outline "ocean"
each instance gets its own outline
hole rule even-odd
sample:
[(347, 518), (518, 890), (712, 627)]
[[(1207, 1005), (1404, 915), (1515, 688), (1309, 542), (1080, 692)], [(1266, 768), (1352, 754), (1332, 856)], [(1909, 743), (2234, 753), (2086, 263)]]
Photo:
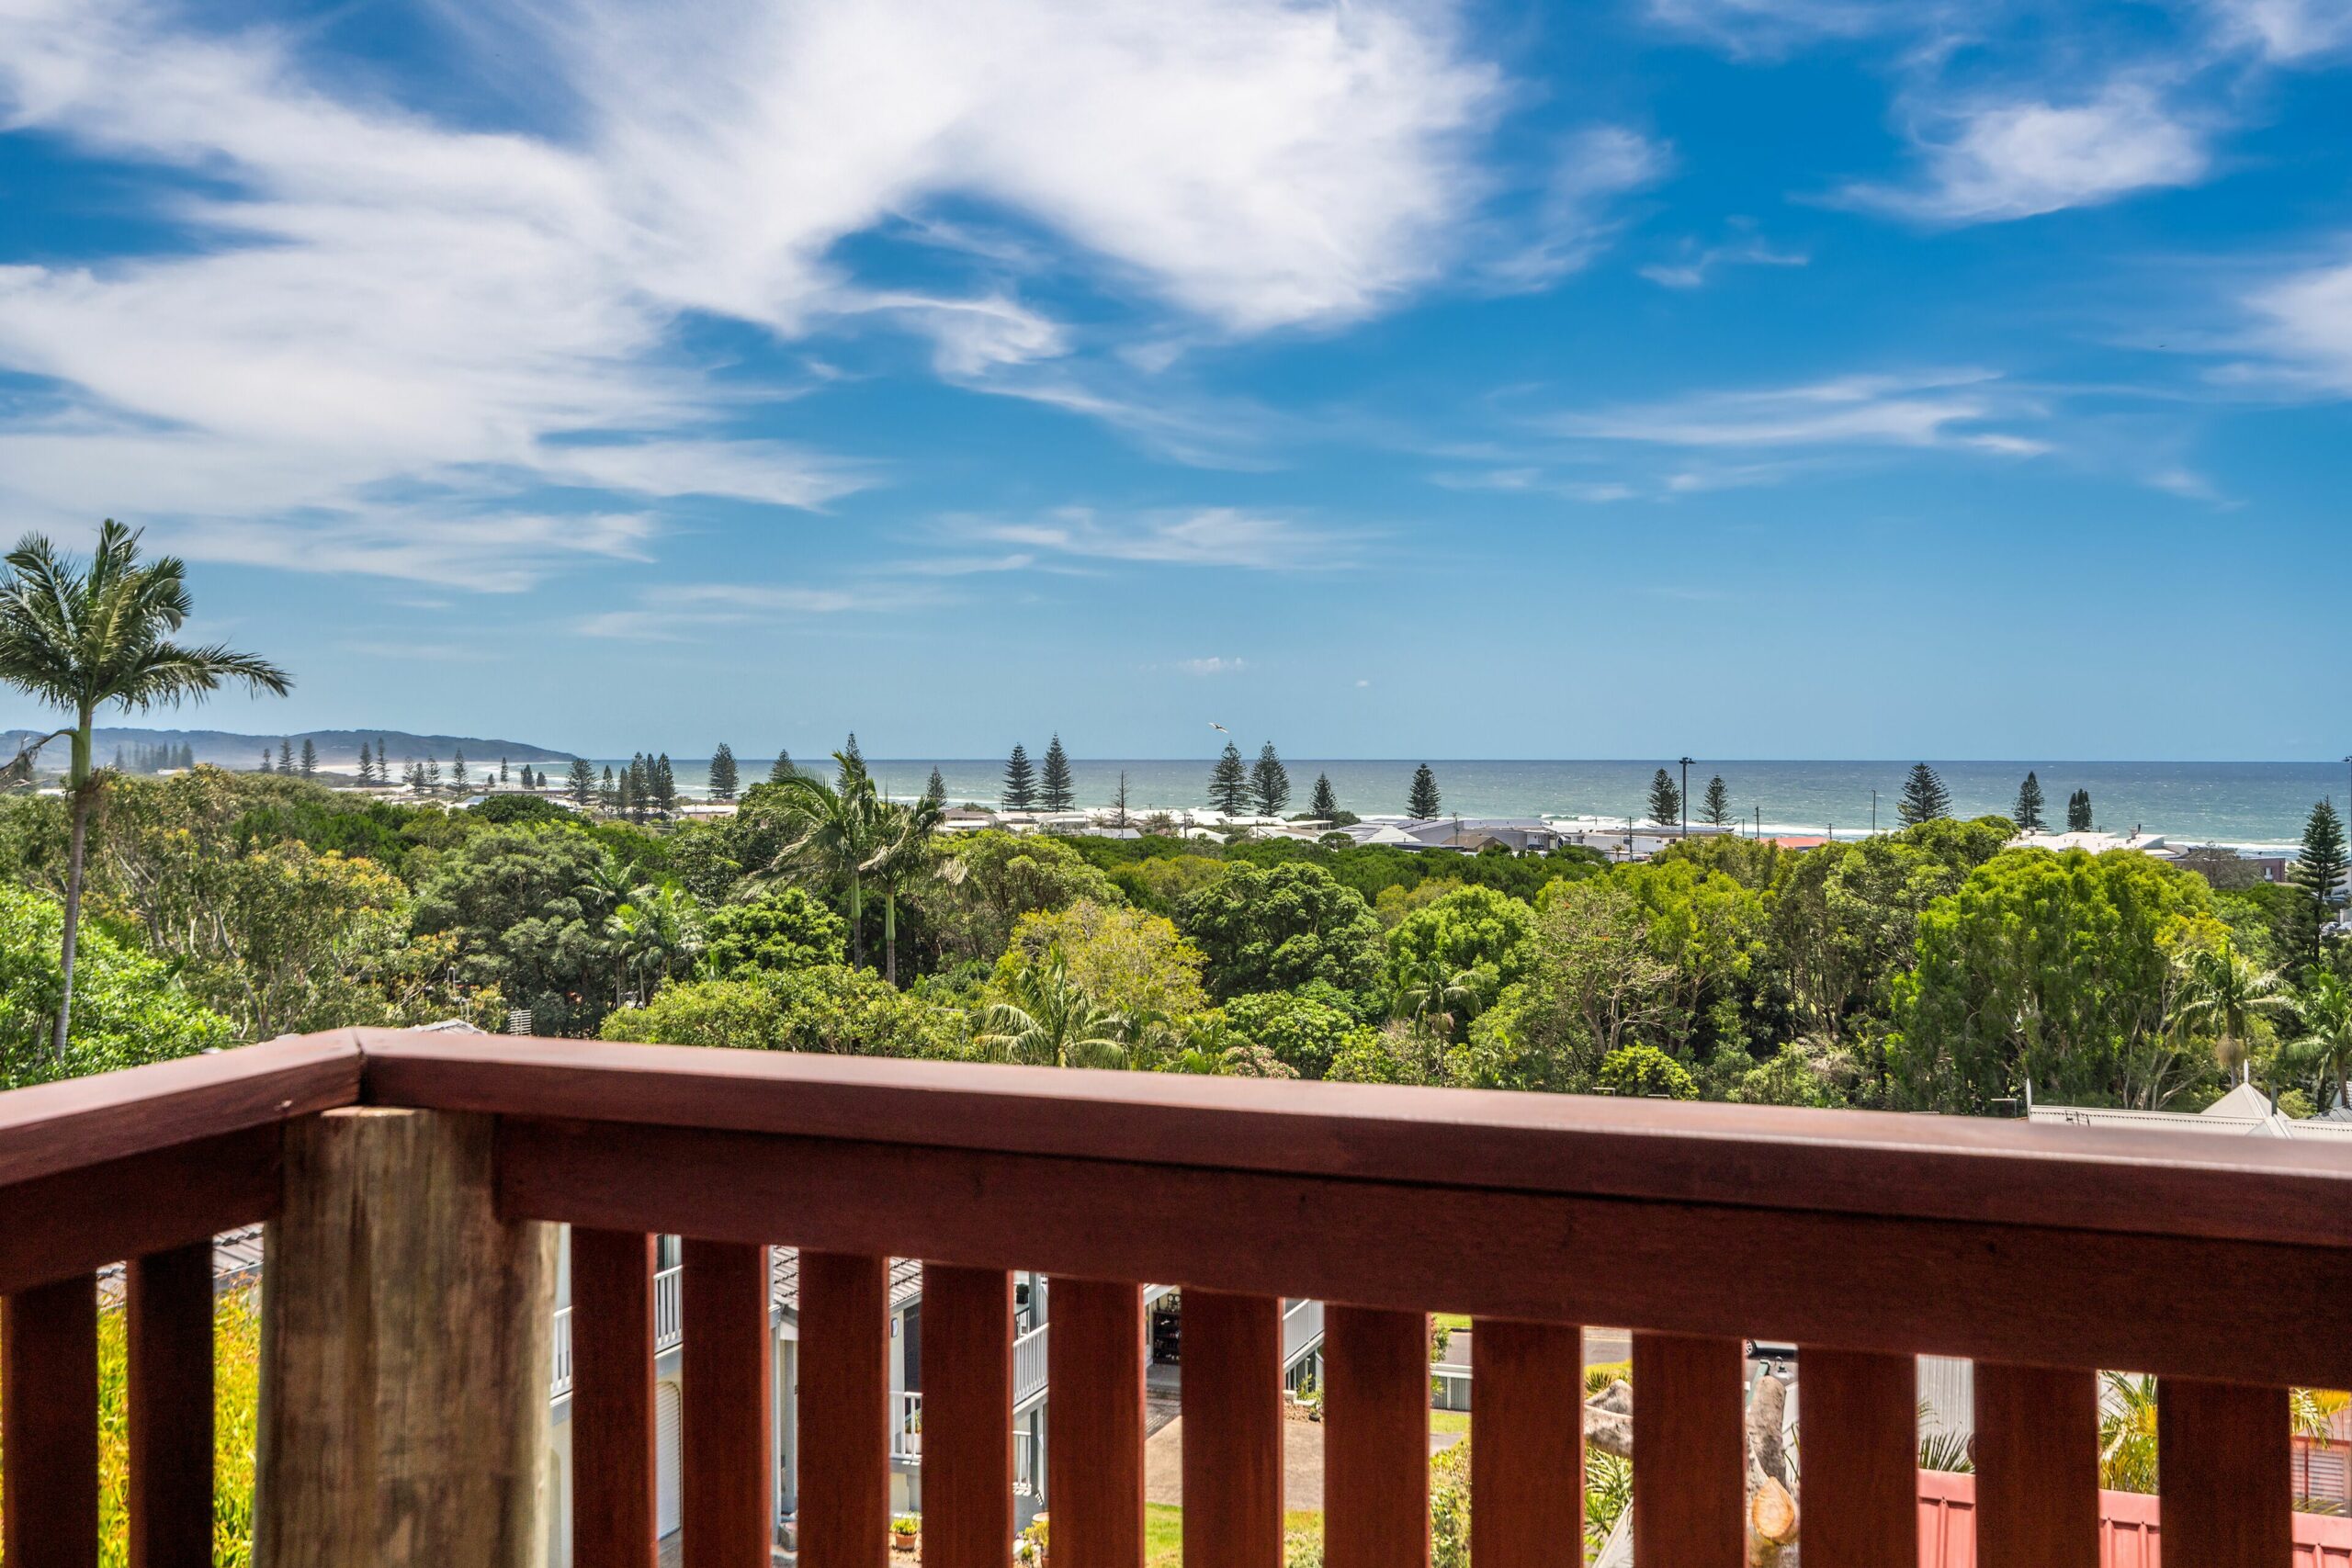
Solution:
[[(2219, 843), (2256, 852), (2291, 850), (2315, 801), (2348, 799), (2346, 765), (2317, 762), (1969, 761), (1932, 761), (1962, 817), (2012, 810), (2019, 782), (2030, 768), (2042, 786), (2046, 816), (2063, 827), (2067, 797), (2077, 788), (2089, 790), (2098, 828), (2110, 831), (2145, 830), (2177, 843)], [(1690, 769), (1694, 807), (1711, 775), (1723, 776), (1738, 821), (1770, 833), (1835, 833), (1841, 838), (1870, 831), (1876, 790), (1876, 825), (1891, 829), (1909, 761), (1702, 760)], [(1659, 761), (1430, 760), (1446, 816), (1645, 818), (1648, 787)], [(1080, 806), (1108, 806), (1125, 772), (1131, 811), (1204, 806), (1209, 759), (1072, 760), (1073, 778)], [(1363, 816), (1403, 813), (1416, 760), (1283, 759), (1295, 791), (1291, 810), (1303, 810), (1317, 773), (1328, 773), (1341, 807)], [(920, 793), (936, 766), (952, 802), (993, 804), (1001, 786), (1001, 759), (868, 759), (869, 769), (886, 793), (905, 798)], [(707, 790), (707, 761), (672, 759), (681, 790), (697, 797)], [(767, 777), (768, 758), (739, 758), (745, 784)], [(802, 765), (831, 765), (823, 757), (808, 756)]]

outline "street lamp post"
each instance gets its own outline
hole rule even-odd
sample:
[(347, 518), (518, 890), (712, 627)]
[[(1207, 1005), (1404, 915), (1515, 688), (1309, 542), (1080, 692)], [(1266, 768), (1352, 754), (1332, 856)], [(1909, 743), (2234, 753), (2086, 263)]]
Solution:
[(1680, 801), (1681, 817), (1680, 836), (1687, 840), (1689, 823), (1689, 770), (1695, 760), (1686, 755), (1679, 759), (1681, 773)]

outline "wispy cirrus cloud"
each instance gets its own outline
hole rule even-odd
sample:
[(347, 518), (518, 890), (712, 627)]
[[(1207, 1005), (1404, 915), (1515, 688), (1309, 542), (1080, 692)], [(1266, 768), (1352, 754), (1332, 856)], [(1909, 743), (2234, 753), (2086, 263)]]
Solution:
[(633, 607), (593, 614), (576, 623), (575, 629), (585, 637), (645, 641), (691, 641), (720, 630), (774, 624), (781, 619), (823, 618), (856, 614), (904, 611), (937, 603), (936, 595), (909, 585), (869, 584), (837, 586), (771, 583), (685, 583), (662, 585), (643, 591)]
[(1716, 272), (1727, 267), (1759, 266), (1777, 268), (1800, 268), (1808, 265), (1812, 257), (1803, 251), (1776, 246), (1750, 233), (1703, 247), (1695, 242), (1685, 242), (1673, 260), (1644, 265), (1637, 269), (1638, 275), (1660, 287), (1687, 290), (1703, 287)]
[(1249, 667), (1248, 660), (1238, 657), (1208, 656), (1179, 660), (1174, 667), (1182, 672), (1195, 677), (1206, 677), (1243, 673)]
[(2352, 48), (2352, 10), (2338, 0), (2207, 0), (2207, 6), (2225, 38), (2252, 46), (2268, 60), (2284, 63), (2304, 63)]
[[(839, 242), (955, 197), (998, 204), (1052, 236), (1102, 288), (1230, 336), (1368, 315), (1442, 275), (1477, 183), (1466, 175), (1503, 79), (1466, 47), (1448, 6), (1379, 0), (1332, 10), (1272, 0), (1177, 0), (1146, 8), (1070, 7), (1042, 0), (880, 0), (788, 6), (717, 0), (651, 10), (610, 0), (454, 6), (463, 67), (531, 90), (505, 130), (483, 130), (401, 101), (398, 77), (371, 69), (357, 85), (266, 21), (223, 32), (166, 0), (7, 0), (0, 6), (0, 130), (37, 130), (85, 152), (181, 182), (164, 214), (187, 246), (64, 265), (0, 267), (0, 366), (53, 390), (33, 418), (0, 421), (0, 500), (30, 517), (110, 511), (304, 532), (312, 512), (367, 513), (388, 486), (465, 489), (480, 514), (517, 511), (539, 487), (582, 487), (662, 502), (699, 494), (790, 507), (818, 506), (879, 476), (825, 456), (736, 439), (739, 407), (775, 387), (720, 386), (685, 345), (692, 322), (716, 317), (788, 340), (876, 318), (930, 339), (940, 375), (978, 383), (1068, 355), (1067, 332), (1001, 283), (959, 294), (870, 288), (841, 258)], [(969, 229), (940, 222), (926, 241), (1020, 265)], [(1084, 379), (1074, 375), (1021, 389), (1087, 412)], [(352, 570), (397, 553), (351, 550)]]
[(2330, 259), (2306, 260), (2280, 267), (2274, 276), (2249, 288), (2239, 301), (2247, 321), (2233, 343), (2245, 355), (2224, 366), (2219, 374), (2223, 381), (2301, 394), (2352, 396), (2352, 238), (2337, 243), (2337, 255)]
[(1619, 198), (1661, 181), (1672, 168), (1672, 152), (1666, 144), (1624, 126), (1588, 127), (1564, 139), (1543, 179), (1530, 213), (1494, 233), (1493, 254), (1479, 266), (1480, 275), (1493, 285), (1510, 289), (1542, 288), (1587, 265), (1620, 226), (1613, 209)]
[(1673, 400), (1564, 414), (1548, 423), (1560, 434), (1588, 439), (1695, 449), (1891, 446), (1953, 449), (2011, 457), (2037, 455), (2050, 449), (2047, 443), (2008, 428), (2030, 404), (1991, 371), (1963, 369), (1904, 375), (1860, 375), (1754, 390), (1708, 391)]
[(1314, 527), (1283, 514), (1225, 507), (1148, 511), (1131, 514), (1113, 514), (1084, 507), (1069, 507), (1027, 520), (959, 519), (949, 524), (953, 536), (1018, 547), (1040, 557), (1094, 561), (1294, 571), (1330, 570), (1352, 564), (1364, 535)]
[(2067, 209), (2103, 204), (2146, 189), (2193, 185), (2204, 179), (2213, 166), (2207, 129), (2145, 83), (2113, 82), (2088, 95), (2069, 99), (1993, 97), (1926, 108), (1912, 136), (1922, 167), (1917, 183), (1901, 186), (1854, 184), (1844, 188), (1844, 200), (1928, 222), (1952, 224), (2013, 220)]

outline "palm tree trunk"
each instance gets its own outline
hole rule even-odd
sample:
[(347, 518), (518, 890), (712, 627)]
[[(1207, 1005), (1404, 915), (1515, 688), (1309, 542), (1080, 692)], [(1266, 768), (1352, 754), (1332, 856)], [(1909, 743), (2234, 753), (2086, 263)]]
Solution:
[(862, 967), (864, 956), (862, 918), (862, 884), (857, 873), (853, 870), (849, 901), (853, 967)]
[(885, 934), (886, 938), (886, 979), (894, 988), (897, 985), (895, 904), (895, 885), (886, 885)]
[(72, 823), (61, 957), (61, 995), (53, 1038), (54, 1055), (62, 1065), (67, 1055), (88, 821), (94, 783), (91, 766), (92, 731), (90, 715), (81, 714), (73, 736), (69, 782)]
[(67, 886), (64, 906), (61, 964), (62, 984), (60, 1005), (55, 1022), (53, 1044), (55, 1056), (61, 1064), (66, 1059), (77, 945), (78, 919), (82, 894), (89, 804), (85, 786), (74, 795)]

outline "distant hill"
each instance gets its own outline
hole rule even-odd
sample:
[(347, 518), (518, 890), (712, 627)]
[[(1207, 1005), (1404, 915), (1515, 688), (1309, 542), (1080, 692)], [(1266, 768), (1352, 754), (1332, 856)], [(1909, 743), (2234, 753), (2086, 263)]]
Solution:
[[(314, 744), (322, 766), (340, 771), (356, 770), (360, 745), (381, 746), (395, 764), (434, 758), (446, 764), (459, 750), (477, 768), (484, 762), (569, 763), (572, 753), (504, 739), (419, 734), (393, 729), (345, 729), (254, 734), (212, 730), (100, 727), (94, 731), (94, 757), (100, 765), (112, 763), (118, 750), (131, 754), (139, 747), (188, 747), (195, 761), (245, 771), (257, 766), (265, 748), (275, 757), (282, 741), (289, 743), (298, 758), (306, 739)], [(4, 761), (43, 730), (0, 730), (0, 761)], [(65, 743), (61, 740), (45, 749), (39, 762), (43, 772), (64, 766)]]

